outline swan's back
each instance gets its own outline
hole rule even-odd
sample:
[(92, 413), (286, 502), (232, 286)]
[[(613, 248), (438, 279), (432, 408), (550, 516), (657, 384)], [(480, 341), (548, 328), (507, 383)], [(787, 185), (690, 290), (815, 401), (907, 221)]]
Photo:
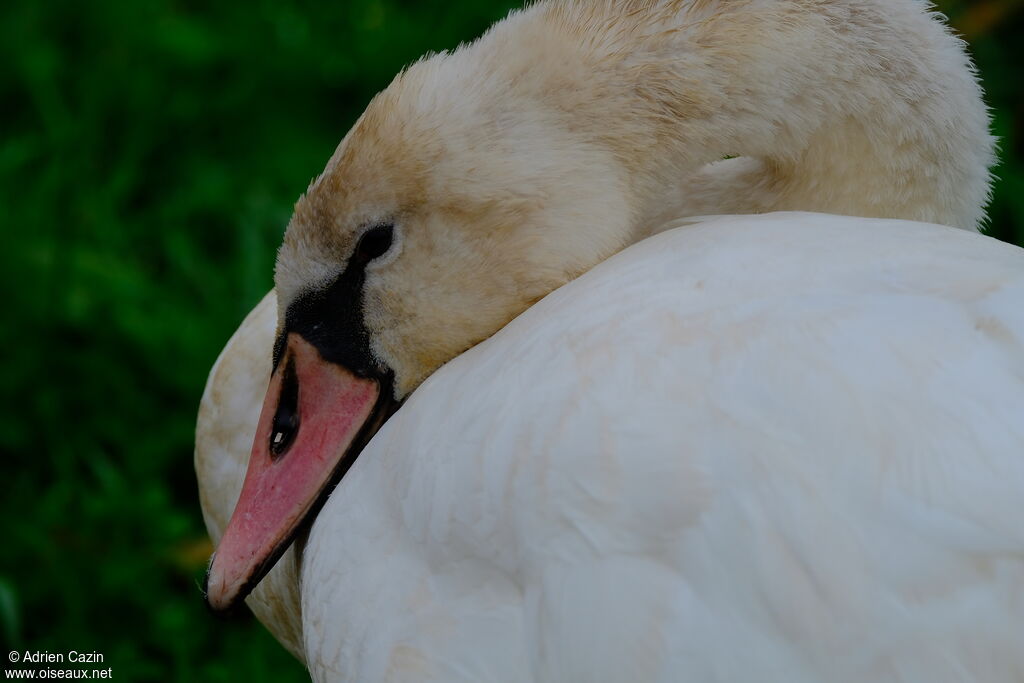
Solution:
[(936, 681), (1024, 679), (1024, 526), (1018, 521), (1024, 478), (1024, 251), (986, 237), (932, 225), (805, 214), (715, 218), (643, 241), (553, 293), (491, 338), (439, 369), (382, 429), (343, 480), (315, 522), (303, 563), (303, 626), (307, 659), (317, 680), (558, 681)]

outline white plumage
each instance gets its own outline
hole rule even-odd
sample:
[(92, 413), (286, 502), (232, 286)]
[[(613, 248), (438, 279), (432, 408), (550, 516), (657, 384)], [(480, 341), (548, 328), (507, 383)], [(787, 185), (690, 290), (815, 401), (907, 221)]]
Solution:
[[(988, 238), (934, 225), (807, 214), (775, 214), (758, 217), (718, 217), (658, 235), (625, 251), (544, 299), (494, 336), (435, 372), (373, 439), (319, 515), (307, 543), (301, 573), (305, 657), (316, 680), (558, 681), (687, 680), (888, 681), (1021, 680), (1024, 663), (1019, 637), (1024, 619), (1024, 531), (1018, 520), (1024, 476), (1024, 251)], [(247, 339), (257, 349), (268, 343), (270, 329)]]
[(1019, 521), (1024, 475), (1024, 252), (994, 240), (938, 226), (804, 214), (714, 219), (639, 243), (546, 298), (493, 337), (435, 372), (365, 450), (316, 521), (303, 562), (303, 614), (307, 657), (316, 680), (489, 681), (1011, 681), (1024, 679), (1024, 527)]

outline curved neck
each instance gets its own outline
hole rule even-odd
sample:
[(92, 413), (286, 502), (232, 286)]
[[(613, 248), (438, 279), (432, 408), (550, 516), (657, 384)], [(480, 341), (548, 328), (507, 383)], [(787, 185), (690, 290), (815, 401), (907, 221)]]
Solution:
[[(688, 0), (647, 3), (565, 0), (535, 6), (511, 19), (505, 37), (526, 51), (548, 40), (562, 44), (562, 61), (551, 62), (551, 49), (542, 50), (547, 96), (593, 143), (610, 150), (623, 166), (633, 210), (635, 236), (664, 216), (799, 210), (929, 221), (975, 229), (982, 219), (993, 155), (987, 112), (972, 68), (962, 46), (937, 19), (914, 0)], [(558, 86), (569, 82), (586, 83), (582, 88)]]

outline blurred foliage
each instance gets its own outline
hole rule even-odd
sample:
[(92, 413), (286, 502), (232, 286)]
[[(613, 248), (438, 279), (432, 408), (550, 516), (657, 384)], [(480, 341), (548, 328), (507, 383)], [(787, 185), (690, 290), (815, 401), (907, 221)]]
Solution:
[[(4, 372), (0, 375), (0, 447), (7, 462), (2, 499), (4, 550), (0, 557), (0, 638), (11, 647), (102, 652), (119, 680), (305, 681), (304, 671), (249, 617), (226, 624), (206, 613), (197, 587), (209, 549), (199, 512), (191, 460), (194, 415), (207, 370), (239, 320), (271, 285), (272, 259), (292, 204), (371, 97), (405, 64), (427, 51), (448, 48), (477, 35), (516, 2), (354, 0), (327, 3), (202, 3), (189, 0), (6, 2), (0, 11), (0, 189), (7, 260), (0, 277), (6, 295)], [(1024, 17), (1018, 0), (975, 2), (950, 0), (940, 4), (971, 41), (1003, 143), (990, 231), (1003, 239), (1024, 241), (1024, 169), (1021, 151), (1024, 115), (1020, 74)]]

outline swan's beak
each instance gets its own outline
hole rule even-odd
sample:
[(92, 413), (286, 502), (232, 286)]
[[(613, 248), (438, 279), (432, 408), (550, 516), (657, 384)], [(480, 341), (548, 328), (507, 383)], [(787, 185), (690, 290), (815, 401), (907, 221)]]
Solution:
[(288, 547), (305, 520), (315, 513), (351, 461), (388, 415), (390, 398), (377, 379), (359, 377), (337, 364), (324, 360), (315, 347), (293, 332), (287, 336), (285, 351), (273, 373), (258, 424), (257, 431), (240, 497), (206, 574), (206, 601), (215, 610), (228, 610), (246, 597)]

